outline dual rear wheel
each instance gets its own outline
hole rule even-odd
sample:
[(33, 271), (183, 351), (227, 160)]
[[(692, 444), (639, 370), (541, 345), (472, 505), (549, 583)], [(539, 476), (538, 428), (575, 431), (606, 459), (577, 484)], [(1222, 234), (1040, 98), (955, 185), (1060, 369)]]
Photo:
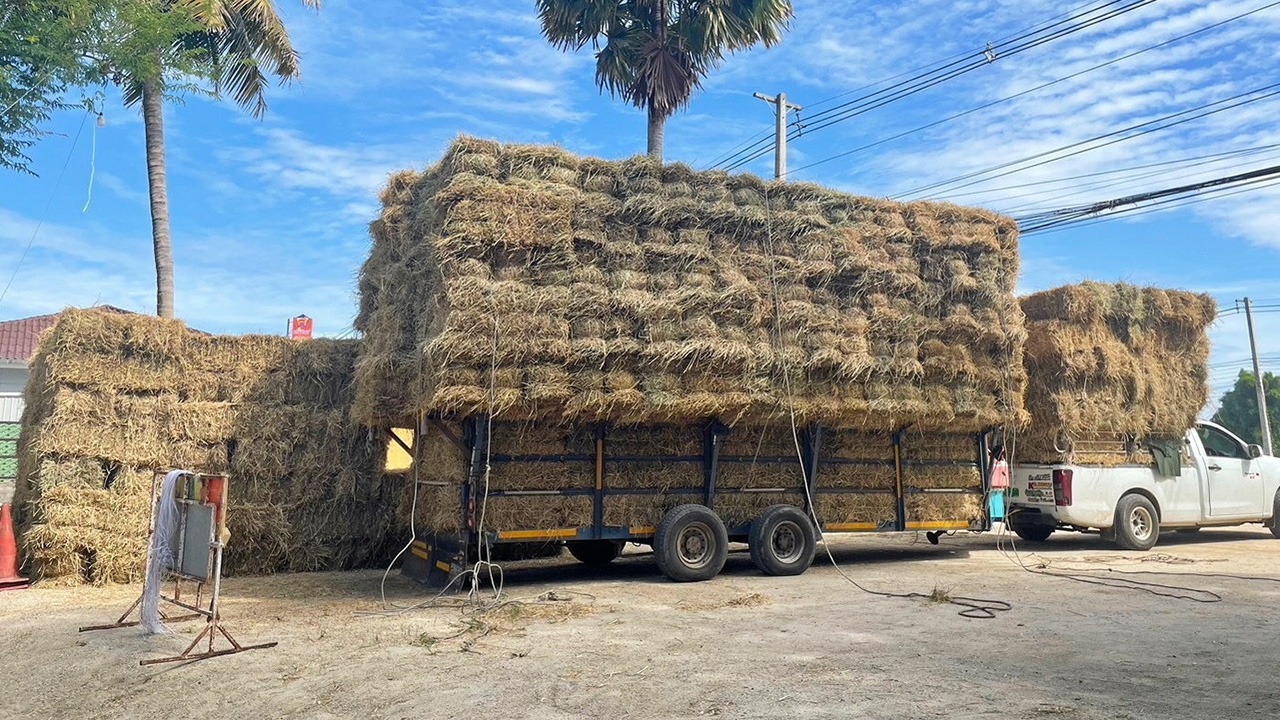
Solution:
[[(688, 504), (676, 507), (666, 514), (656, 529), (653, 545), (657, 566), (670, 579), (681, 582), (703, 581), (712, 578), (722, 570), (728, 555), (729, 535), (724, 523), (713, 510), (701, 505)], [(774, 505), (765, 510), (750, 526), (748, 541), (752, 560), (763, 573), (771, 575), (796, 575), (802, 573), (811, 565), (816, 550), (816, 530), (806, 514), (797, 507), (786, 505)]]

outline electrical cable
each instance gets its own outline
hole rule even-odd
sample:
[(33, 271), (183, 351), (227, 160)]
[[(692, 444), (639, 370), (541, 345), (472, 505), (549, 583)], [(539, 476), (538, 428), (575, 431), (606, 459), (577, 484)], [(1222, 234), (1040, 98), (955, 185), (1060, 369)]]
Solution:
[(1016, 190), (1053, 184), (1074, 183), (1075, 181), (1120, 174), (1141, 170), (1160, 168), (1189, 163), (1191, 167), (1214, 164), (1221, 161), (1259, 154), (1264, 154), (1280, 148), (1280, 143), (1271, 144), (1184, 158), (1091, 172), (1042, 180), (958, 193), (949, 193), (935, 196), (935, 199), (951, 201), (961, 198), (1009, 190)]
[(787, 175), (830, 162), (937, 126), (949, 122), (1081, 76), (1183, 40), (1277, 6), (1280, 2), (1272, 2), (1266, 5), (1162, 42), (1070, 74), (1017, 93), (980, 105), (976, 107), (918, 127), (873, 142), (790, 170)]
[(1098, 219), (1098, 213), (1107, 212), (1109, 217), (1139, 210), (1149, 210), (1154, 207), (1191, 198), (1203, 199), (1210, 195), (1242, 188), (1263, 183), (1270, 185), (1280, 181), (1280, 164), (1270, 167), (1201, 182), (1138, 194), (1087, 205), (1064, 208), (1026, 216), (1017, 219), (1022, 235), (1032, 234), (1064, 225)]
[[(958, 189), (979, 184), (1119, 143), (1172, 127), (1264, 100), (1280, 95), (1280, 83), (1274, 83), (1226, 98), (1140, 123), (994, 166), (916, 188), (894, 195), (892, 199), (901, 199), (952, 185)], [(1069, 150), (1076, 151), (1021, 167), (1016, 166), (1063, 152)], [(1092, 147), (1082, 147), (1102, 140), (1109, 140)], [(1007, 170), (986, 178), (981, 177), (1001, 170)], [(1137, 130), (1131, 135), (1125, 134)]]
[[(976, 56), (970, 51), (963, 51), (947, 57), (837, 94), (814, 102), (806, 103), (806, 108), (811, 109), (826, 105), (840, 98), (885, 84), (903, 77), (926, 71), (954, 60)], [(767, 131), (762, 134), (756, 134), (736, 145), (730, 150), (721, 154), (704, 166), (705, 170), (733, 160), (743, 146), (749, 144), (753, 147), (772, 138), (774, 131)], [(1070, 15), (1090, 6), (1093, 3), (1086, 3), (1054, 16), (1028, 27), (998, 38), (995, 42), (1002, 43), (1037, 30), (1040, 26)], [(750, 149), (741, 152), (749, 153)]]
[[(1156, 0), (1129, 0), (1130, 4), (1098, 18), (1093, 18), (1078, 26), (1060, 30), (1048, 36), (1011, 48), (989, 46), (984, 50), (965, 56), (974, 60), (972, 64), (946, 73), (939, 77), (929, 77), (960, 63), (953, 62), (938, 69), (915, 77), (806, 119), (803, 128), (797, 126), (796, 131), (788, 133), (788, 139), (797, 138), (803, 133), (811, 133), (823, 129), (933, 87), (946, 81), (989, 65), (996, 57), (1003, 58), (1023, 52), (1148, 5)], [(723, 163), (725, 171), (732, 171), (770, 152), (775, 143), (769, 143), (766, 147), (732, 161)], [(1075, 20), (1098, 10), (1098, 8), (1069, 19)], [(1022, 40), (1037, 33), (1030, 33), (1014, 40)], [(916, 81), (921, 81), (914, 86), (897, 89)], [(847, 108), (834, 117), (829, 117), (843, 108)], [(995, 53), (988, 57), (987, 52)]]
[(2, 301), (11, 287), (41, 228), (55, 199), (57, 190), (68, 167), (82, 133), (85, 122), (90, 113), (86, 110), (72, 143), (66, 159), (56, 179), (48, 200), (41, 214), (40, 218), (16, 264), (14, 269), (4, 288), (0, 293), (0, 301)]
[[(1176, 180), (1186, 180), (1205, 176), (1208, 167), (1227, 162), (1231, 163), (1234, 169), (1244, 165), (1242, 161), (1245, 157), (1251, 157), (1253, 162), (1271, 161), (1280, 158), (1280, 144), (1275, 149), (1253, 152), (1239, 152), (1226, 154), (1222, 157), (1210, 159), (1186, 158), (1165, 163), (1166, 167), (1144, 170), (1137, 166), (1089, 174), (1099, 176), (1105, 173), (1113, 177), (1097, 179), (1091, 182), (1078, 182), (1069, 188), (1045, 188), (1030, 192), (987, 200), (984, 204), (1005, 214), (1014, 216), (1053, 209), (1065, 205), (1067, 200), (1074, 197), (1091, 195), (1097, 191), (1113, 187), (1131, 185), (1137, 181), (1159, 177), (1166, 183)], [(1016, 206), (1007, 206), (1005, 202), (1053, 194), (1053, 196), (1023, 203)], [(1062, 181), (1042, 181), (1039, 185), (1058, 184)]]

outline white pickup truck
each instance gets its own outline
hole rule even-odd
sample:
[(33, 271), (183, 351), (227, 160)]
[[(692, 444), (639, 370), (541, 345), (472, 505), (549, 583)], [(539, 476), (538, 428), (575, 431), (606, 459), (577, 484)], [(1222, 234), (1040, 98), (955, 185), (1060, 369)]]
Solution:
[(1016, 464), (1011, 467), (1006, 523), (1019, 537), (1032, 541), (1046, 541), (1055, 530), (1097, 531), (1123, 549), (1146, 550), (1155, 545), (1162, 529), (1192, 532), (1202, 527), (1263, 523), (1280, 539), (1280, 458), (1265, 456), (1259, 446), (1247, 444), (1222, 426), (1201, 421), (1185, 435), (1186, 450), (1180, 476), (1167, 476), (1158, 472), (1154, 464), (1101, 467), (1073, 464)]

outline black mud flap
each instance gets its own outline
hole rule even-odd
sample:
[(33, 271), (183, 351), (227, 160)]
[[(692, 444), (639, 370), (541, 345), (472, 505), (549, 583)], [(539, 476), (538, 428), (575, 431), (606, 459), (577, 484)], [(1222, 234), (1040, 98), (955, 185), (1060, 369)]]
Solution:
[(432, 588), (444, 588), (467, 570), (466, 553), (466, 542), (455, 535), (431, 535), (414, 540), (404, 558), (401, 573), (416, 581)]

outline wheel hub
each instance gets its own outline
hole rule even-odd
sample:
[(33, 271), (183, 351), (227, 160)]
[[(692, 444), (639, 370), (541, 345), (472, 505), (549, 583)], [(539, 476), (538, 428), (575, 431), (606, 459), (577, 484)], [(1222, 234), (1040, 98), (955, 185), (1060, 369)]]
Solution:
[(785, 521), (776, 525), (771, 538), (771, 547), (776, 559), (787, 564), (793, 562), (800, 557), (803, 544), (801, 530), (794, 522)]
[(679, 533), (677, 540), (677, 547), (682, 563), (690, 568), (697, 569), (705, 566), (711, 561), (713, 543), (711, 529), (703, 523), (692, 523)]
[(1143, 508), (1139, 507), (1134, 509), (1131, 513), (1130, 518), (1130, 524), (1132, 532), (1135, 538), (1143, 540), (1149, 537), (1152, 531), (1153, 525), (1152, 519), (1147, 511)]

